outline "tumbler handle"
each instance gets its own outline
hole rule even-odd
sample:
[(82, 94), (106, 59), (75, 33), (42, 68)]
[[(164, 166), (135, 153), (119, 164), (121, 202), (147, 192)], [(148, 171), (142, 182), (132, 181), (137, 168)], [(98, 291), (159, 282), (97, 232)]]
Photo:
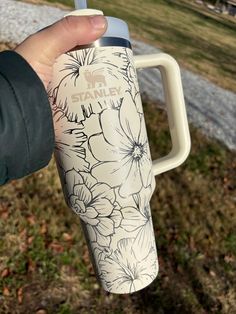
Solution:
[(181, 79), (180, 70), (178, 65), (174, 58), (167, 54), (163, 53), (158, 54), (144, 55), (134, 57), (135, 66), (137, 69), (141, 68), (158, 67), (161, 73), (162, 78), (167, 109), (168, 119), (172, 144), (172, 148), (169, 154), (153, 161), (153, 173), (156, 175), (170, 170), (177, 167), (184, 162), (189, 154), (191, 145), (189, 130), (186, 111)]

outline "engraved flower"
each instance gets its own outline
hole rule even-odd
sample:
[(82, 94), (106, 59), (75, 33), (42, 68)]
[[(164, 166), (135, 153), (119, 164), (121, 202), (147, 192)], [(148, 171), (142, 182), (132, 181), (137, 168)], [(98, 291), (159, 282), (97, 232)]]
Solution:
[(145, 258), (149, 253), (151, 247), (155, 247), (155, 237), (154, 233), (150, 207), (149, 202), (151, 195), (151, 187), (147, 188), (149, 189), (144, 189), (138, 194), (134, 196), (134, 198), (137, 207), (126, 207), (121, 209), (123, 218), (120, 226), (127, 232), (135, 232), (135, 239), (133, 245), (135, 248), (135, 253), (137, 260), (141, 260)]
[(129, 238), (127, 239), (123, 239), (118, 242), (117, 249), (99, 262), (99, 267), (101, 274), (102, 282), (106, 288), (111, 292), (120, 293), (131, 293), (141, 289), (148, 285), (153, 281), (157, 274), (158, 270), (158, 265), (156, 251), (154, 247), (151, 248), (147, 256), (141, 260), (137, 260), (135, 253), (137, 252), (137, 248), (134, 248), (135, 238)]
[(100, 181), (103, 181), (113, 187), (119, 187), (119, 194), (123, 197), (127, 197), (133, 194), (139, 193), (142, 188), (151, 185), (153, 181), (152, 164), (148, 144), (145, 125), (143, 115), (138, 113), (134, 102), (131, 95), (127, 92), (123, 100), (120, 110), (112, 109), (108, 109), (102, 112), (100, 116), (100, 122), (102, 133), (90, 137), (89, 141), (90, 149), (94, 157), (100, 162), (92, 170), (93, 175)]
[[(83, 122), (93, 114), (99, 114), (105, 109), (112, 106), (119, 107), (121, 102), (121, 97), (119, 93), (114, 95), (114, 87), (119, 89), (122, 82), (124, 89), (131, 87), (132, 72), (129, 65), (130, 65), (126, 48), (122, 47), (109, 47), (109, 54), (106, 47), (100, 48), (83, 49), (69, 52), (60, 56), (54, 64), (54, 72), (53, 79), (48, 90), (48, 96), (53, 110), (59, 109), (63, 111), (68, 119), (73, 122)], [(110, 87), (113, 92), (109, 92)], [(98, 79), (100, 77), (102, 81)], [(100, 73), (100, 75), (95, 75)]]
[(101, 246), (109, 246), (111, 238), (115, 231), (115, 228), (119, 227), (121, 222), (122, 216), (119, 210), (119, 206), (116, 202), (114, 191), (106, 184), (102, 183), (98, 183), (96, 179), (88, 173), (84, 172), (77, 173), (74, 169), (67, 172), (65, 176), (66, 188), (66, 193), (68, 196), (68, 205), (72, 208), (74, 212), (80, 216), (81, 220), (85, 223), (87, 231), (92, 242), (96, 242)]
[(69, 122), (63, 112), (58, 109), (53, 115), (55, 135), (55, 154), (57, 162), (59, 167), (64, 169), (66, 171), (72, 168), (83, 171), (87, 170), (90, 164), (85, 160), (86, 154), (85, 148), (81, 147), (87, 140), (87, 136), (83, 132), (83, 126), (72, 122)]

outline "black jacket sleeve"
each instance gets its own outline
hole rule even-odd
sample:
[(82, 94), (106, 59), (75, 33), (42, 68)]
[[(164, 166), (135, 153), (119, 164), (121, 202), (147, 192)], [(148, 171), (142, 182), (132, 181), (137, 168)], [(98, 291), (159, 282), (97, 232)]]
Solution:
[(54, 136), (52, 115), (46, 91), (40, 79), (28, 63), (20, 55), (13, 51), (5, 51), (0, 53), (0, 184), (3, 184), (10, 180), (23, 177), (47, 165), (51, 158), (54, 146)]

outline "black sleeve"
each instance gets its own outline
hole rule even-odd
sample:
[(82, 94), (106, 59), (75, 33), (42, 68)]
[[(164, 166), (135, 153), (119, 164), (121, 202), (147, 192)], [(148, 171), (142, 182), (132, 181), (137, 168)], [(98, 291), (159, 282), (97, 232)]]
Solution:
[(5, 51), (0, 53), (0, 184), (3, 184), (10, 180), (23, 177), (47, 165), (51, 158), (54, 146), (54, 135), (52, 115), (46, 91), (40, 79), (28, 63), (20, 55), (13, 51)]

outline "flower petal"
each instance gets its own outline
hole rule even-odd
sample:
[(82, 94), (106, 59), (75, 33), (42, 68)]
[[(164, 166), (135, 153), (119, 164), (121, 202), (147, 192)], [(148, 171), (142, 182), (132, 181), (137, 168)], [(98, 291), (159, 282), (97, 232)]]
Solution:
[(146, 188), (150, 185), (152, 181), (152, 177), (154, 177), (153, 173), (152, 172), (152, 161), (148, 158), (147, 154), (144, 154), (140, 160), (138, 165), (142, 180), (143, 186)]
[(76, 213), (79, 214), (79, 210), (84, 210), (85, 208), (83, 201), (81, 201), (77, 198), (79, 197), (75, 195), (71, 195), (69, 201), (71, 207), (73, 208), (77, 207), (76, 208), (78, 207), (80, 209), (76, 209)]
[(95, 135), (90, 137), (89, 142), (89, 147), (91, 152), (95, 159), (99, 161), (118, 161), (124, 157), (124, 156), (121, 151), (119, 145), (120, 147), (120, 143), (118, 143), (119, 146), (115, 146), (108, 143), (105, 139), (102, 133), (101, 134)]
[(141, 193), (134, 195), (133, 197), (137, 206), (142, 214), (145, 216), (146, 216), (146, 205), (147, 207), (148, 208), (151, 197), (155, 188), (155, 179), (154, 175), (151, 183), (148, 187), (141, 190)]
[(156, 276), (152, 276), (151, 273), (149, 276), (149, 272), (148, 270), (146, 274), (141, 276), (140, 278), (136, 279), (134, 279), (132, 287), (130, 293), (135, 292), (146, 287), (147, 286), (152, 283), (152, 282)]
[(81, 177), (82, 176), (84, 183), (88, 188), (90, 190), (97, 182), (95, 178), (89, 173), (87, 172), (80, 172)]
[(111, 292), (120, 293), (128, 293), (136, 291), (143, 288), (153, 281), (157, 274), (158, 268), (157, 260), (156, 255), (154, 248), (151, 248), (146, 258), (139, 262), (137, 261), (133, 252), (132, 246), (134, 242), (134, 238), (128, 238), (120, 240), (118, 243), (116, 251), (112, 253), (109, 257), (105, 257), (104, 260), (99, 261), (99, 268), (101, 275), (101, 279), (104, 286), (107, 289)]
[(80, 174), (73, 169), (68, 171), (67, 171), (65, 175), (65, 179), (68, 195), (69, 195), (73, 194), (73, 190), (75, 185), (80, 184), (84, 184), (83, 179)]
[(89, 167), (90, 164), (86, 161), (85, 160), (86, 151), (83, 147), (79, 147), (75, 149), (69, 149), (67, 146), (67, 151), (63, 148), (67, 145), (65, 144), (60, 144), (56, 143), (55, 152), (56, 161), (60, 168), (62, 168), (66, 171), (67, 171), (74, 168), (77, 171), (88, 171)]
[(129, 139), (134, 143), (138, 143), (138, 140), (140, 132), (141, 125), (140, 122), (140, 116), (135, 105), (134, 101), (131, 96), (130, 92), (126, 92), (125, 96), (122, 103), (120, 111), (120, 119), (122, 128)]
[(90, 204), (88, 203), (92, 200), (92, 196), (91, 193), (87, 187), (83, 184), (79, 184), (74, 186), (74, 192), (73, 194), (79, 197), (78, 198), (78, 199), (84, 202), (85, 205)]
[(92, 219), (97, 217), (98, 215), (97, 211), (92, 207), (87, 207), (86, 210), (85, 214), (86, 216), (87, 217)]
[(97, 241), (97, 237), (96, 233), (94, 229), (95, 228), (89, 225), (86, 225), (85, 227), (87, 230), (87, 232), (89, 236), (89, 238), (91, 242), (95, 242)]
[(96, 200), (92, 202), (92, 205), (96, 210), (99, 216), (99, 218), (101, 217), (105, 217), (109, 216), (112, 212), (113, 208), (113, 206), (109, 200), (105, 198), (100, 198), (102, 199), (96, 199)]
[(118, 242), (116, 252), (115, 250), (115, 255), (117, 259), (118, 260), (122, 263), (127, 266), (131, 264), (135, 263), (135, 256), (133, 255), (132, 246), (134, 239), (135, 238), (125, 238), (123, 239), (122, 239)]
[(110, 217), (113, 221), (116, 229), (117, 228), (120, 226), (122, 219), (122, 215), (120, 211), (118, 210), (114, 210), (111, 215)]
[(96, 247), (93, 252), (94, 258), (97, 265), (98, 265), (98, 263), (101, 259), (102, 261), (103, 254), (103, 250), (100, 250), (102, 249)]
[(123, 219), (121, 223), (121, 227), (128, 232), (132, 232), (136, 230), (145, 224), (147, 221), (146, 217), (141, 214), (136, 208), (132, 207), (126, 207), (121, 210), (123, 217)]
[(131, 276), (127, 275), (125, 271), (119, 263), (110, 258), (106, 258), (104, 261), (100, 261), (99, 264), (102, 273), (101, 277), (104, 285), (108, 290), (112, 292), (113, 291), (117, 293), (127, 293), (131, 290), (130, 289), (132, 283), (132, 279)]
[(100, 182), (104, 182), (112, 187), (116, 187), (121, 185), (124, 180), (127, 176), (127, 175), (130, 171), (132, 164), (129, 159), (130, 158), (125, 158), (120, 162), (108, 162), (100, 164), (96, 166), (92, 169), (92, 173)]
[(132, 248), (134, 252), (134, 254), (138, 261), (140, 261), (146, 258), (150, 251), (151, 247), (153, 247), (154, 244), (155, 246), (155, 239), (151, 218), (150, 219), (146, 224), (141, 227), (139, 232), (138, 233), (132, 246)]
[(150, 250), (148, 254), (145, 259), (142, 260), (138, 265), (138, 270), (139, 276), (140, 278), (145, 280), (148, 276), (152, 278), (152, 280), (155, 278), (158, 272), (159, 267), (158, 262), (156, 248), (155, 244)]
[(125, 148), (129, 142), (127, 136), (121, 126), (120, 121), (119, 115), (119, 111), (114, 109), (107, 109), (106, 111), (105, 109), (101, 115), (100, 120), (101, 128), (102, 128), (105, 140), (114, 147), (119, 147), (120, 149), (123, 145)]
[(97, 242), (100, 246), (105, 247), (109, 247), (111, 242), (111, 236), (105, 236), (101, 234), (95, 229), (96, 234), (97, 238)]
[(142, 144), (143, 145), (148, 142), (146, 127), (144, 117), (144, 115), (141, 115), (140, 126), (140, 130), (138, 139), (138, 143)]
[(131, 166), (129, 170), (126, 174), (126, 178), (119, 191), (120, 196), (125, 198), (130, 196), (133, 194), (139, 193), (142, 188), (142, 181), (141, 179), (140, 170), (138, 162), (134, 161), (133, 160)]
[(86, 223), (87, 225), (96, 226), (99, 224), (99, 220), (96, 218), (90, 218), (88, 217), (84, 214), (79, 214), (82, 221)]
[(104, 198), (108, 199), (111, 203), (114, 203), (115, 201), (115, 194), (113, 189), (108, 185), (104, 183), (99, 183), (97, 184), (91, 188), (91, 192), (93, 196), (93, 198)]
[[(114, 222), (109, 218), (104, 217), (100, 218), (100, 223), (96, 226), (96, 230), (102, 235), (105, 236), (113, 235), (114, 231)], [(98, 235), (98, 239), (99, 237), (100, 235)]]

